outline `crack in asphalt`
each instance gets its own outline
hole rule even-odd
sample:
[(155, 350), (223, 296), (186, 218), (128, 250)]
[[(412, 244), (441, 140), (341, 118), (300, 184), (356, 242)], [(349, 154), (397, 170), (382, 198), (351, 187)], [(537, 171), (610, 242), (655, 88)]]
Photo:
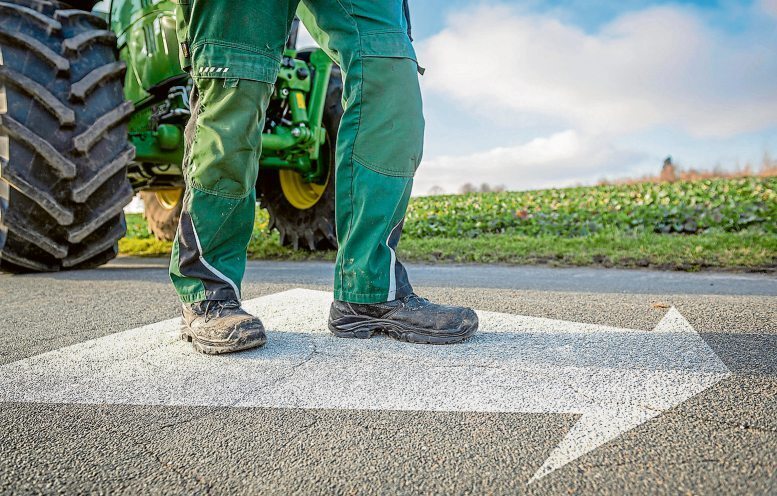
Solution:
[[(644, 467), (650, 467), (654, 465), (644, 459), (640, 459), (638, 460), (633, 460), (608, 463), (598, 463), (590, 464), (582, 463), (578, 464), (578, 472), (585, 472), (592, 469), (601, 468), (626, 467), (637, 465)], [(702, 458), (698, 459), (687, 459), (673, 462), (664, 460), (661, 460), (661, 466), (680, 466), (698, 463), (722, 463), (726, 462), (726, 459), (713, 458)]]
[(252, 388), (227, 405), (222, 406), (199, 415), (195, 415), (186, 419), (180, 421), (164, 424), (152, 429), (154, 431), (158, 431), (187, 424), (198, 420), (207, 418), (215, 415), (222, 410), (231, 408), (236, 406), (248, 398), (262, 391), (294, 376), (297, 369), (313, 359), (319, 352), (314, 340), (311, 339), (311, 344), (313, 348), (300, 362), (292, 366), (291, 373), (286, 374), (272, 379), (255, 387)]
[(138, 441), (131, 437), (127, 437), (135, 446), (140, 448), (150, 455), (164, 468), (170, 470), (183, 479), (189, 478), (195, 481), (199, 485), (204, 487), (204, 494), (211, 494), (212, 488), (212, 484), (192, 470), (191, 473), (187, 473), (184, 469), (178, 467), (171, 462), (166, 462), (156, 453), (144, 443)]
[(315, 420), (311, 422), (307, 423), (294, 431), (294, 435), (289, 438), (286, 442), (275, 448), (280, 452), (284, 450), (291, 445), (294, 441), (298, 440), (301, 436), (306, 435), (310, 430), (312, 428), (319, 423), (320, 417), (314, 413), (314, 411), (309, 412), (314, 416)]
[[(311, 339), (313, 349), (298, 363), (293, 366), (290, 373), (272, 380), (248, 391), (240, 396), (229, 405), (224, 407), (206, 412), (200, 415), (195, 415), (182, 420), (153, 427), (149, 426), (149, 432), (158, 432), (168, 429), (181, 426), (216, 415), (222, 410), (236, 406), (250, 396), (276, 384), (293, 377), (298, 369), (310, 361), (319, 353), (315, 341)], [(189, 478), (197, 482), (204, 490), (204, 494), (211, 494), (213, 487), (211, 483), (192, 470), (187, 470), (177, 466), (171, 462), (167, 462), (145, 443), (137, 439), (129, 433), (113, 429), (109, 429), (115, 434), (124, 434), (131, 443), (151, 456), (163, 467), (170, 470), (182, 478)], [(316, 416), (314, 420), (295, 430), (295, 435), (276, 449), (284, 450), (303, 435), (307, 434), (311, 428), (315, 426), (320, 419)]]
[[(162, 468), (172, 471), (182, 479), (191, 479), (204, 488), (204, 494), (211, 494), (212, 488), (212, 484), (194, 471), (187, 471), (185, 468), (176, 466), (173, 462), (163, 460), (162, 456), (158, 454), (145, 443), (139, 440), (130, 432), (108, 427), (108, 430), (113, 434), (123, 436), (132, 443), (135, 447), (139, 448), (154, 459)], [(105, 419), (109, 416), (108, 410), (104, 408), (99, 408), (103, 412)], [(157, 429), (151, 429), (152, 433)]]
[(638, 403), (639, 407), (664, 415), (669, 415), (673, 414), (688, 419), (696, 420), (707, 423), (714, 423), (719, 425), (723, 425), (731, 429), (760, 431), (772, 434), (777, 434), (777, 428), (768, 427), (755, 424), (750, 424), (746, 422), (740, 422), (723, 419), (717, 419), (695, 415), (691, 413), (685, 412), (679, 410), (679, 405), (668, 410), (662, 410), (651, 405)]
[(728, 428), (736, 430), (749, 430), (762, 432), (777, 435), (777, 428), (752, 424), (745, 422), (739, 422), (723, 419), (715, 419), (678, 411), (679, 412), (673, 412), (684, 418), (696, 420), (708, 423), (712, 423), (725, 426)]

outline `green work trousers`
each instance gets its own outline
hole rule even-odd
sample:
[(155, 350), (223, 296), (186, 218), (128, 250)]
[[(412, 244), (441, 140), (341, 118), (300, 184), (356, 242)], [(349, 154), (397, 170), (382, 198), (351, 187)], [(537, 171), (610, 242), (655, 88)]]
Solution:
[(413, 292), (405, 270), (394, 253), (398, 244), (416, 170), (422, 156), (424, 124), (416, 58), (409, 35), (406, 3), (401, 0), (305, 0), (301, 6), (298, 0), (179, 0), (178, 29), (182, 47), (182, 64), (194, 79), (190, 120), (185, 131), (186, 149), (184, 163), (186, 186), (183, 210), (172, 254), (170, 276), (183, 303), (213, 299), (239, 299), (246, 261), (246, 250), (253, 230), (256, 201), (255, 191), (266, 108), (270, 100), (293, 17), (297, 11), (314, 38), (341, 67), (344, 80), (343, 99), (344, 111), (337, 138), (335, 178), (336, 198), (336, 228), (339, 247), (335, 267), (334, 298), (355, 303), (379, 303), (403, 297)]

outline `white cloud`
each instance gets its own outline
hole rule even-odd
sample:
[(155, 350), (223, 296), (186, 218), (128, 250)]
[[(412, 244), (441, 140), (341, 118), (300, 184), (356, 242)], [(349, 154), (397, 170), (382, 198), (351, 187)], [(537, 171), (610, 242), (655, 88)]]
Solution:
[(433, 186), (438, 186), (449, 192), (456, 192), (464, 183), (499, 185), (504, 185), (511, 189), (531, 189), (556, 186), (569, 186), (581, 182), (591, 182), (603, 178), (608, 170), (646, 158), (641, 153), (619, 149), (597, 138), (584, 136), (573, 130), (567, 130), (545, 137), (536, 138), (525, 143), (507, 147), (499, 147), (482, 152), (461, 156), (440, 156), (424, 161), (416, 176), (415, 189), (416, 194), (425, 194)]
[[(727, 137), (760, 129), (777, 122), (777, 47), (762, 42), (748, 34), (736, 36), (711, 30), (692, 11), (676, 7), (656, 7), (623, 15), (593, 34), (550, 17), (523, 13), (509, 6), (482, 6), (451, 16), (445, 29), (419, 45), (420, 62), (429, 69), (423, 79), (425, 91), (438, 92), (481, 111), (505, 113), (517, 111), (516, 119), (544, 118), (587, 135), (622, 135), (662, 126), (680, 130), (698, 137)], [(762, 0), (762, 8), (774, 10), (777, 0)]]

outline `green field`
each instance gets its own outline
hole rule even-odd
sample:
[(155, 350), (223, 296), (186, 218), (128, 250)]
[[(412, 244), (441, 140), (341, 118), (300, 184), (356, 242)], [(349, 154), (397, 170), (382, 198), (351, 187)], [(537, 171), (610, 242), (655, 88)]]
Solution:
[[(485, 193), (414, 198), (411, 202), (399, 251), (405, 260), (431, 262), (494, 262), (512, 264), (593, 265), (695, 270), (707, 268), (777, 271), (777, 178), (743, 178), (574, 188), (519, 192)], [(296, 252), (280, 246), (277, 233), (267, 231), (267, 214), (259, 209), (249, 251), (252, 259), (333, 259), (333, 253)], [(156, 256), (169, 254), (171, 244), (153, 240), (141, 215), (128, 215), (128, 236), (120, 242), (122, 254)]]

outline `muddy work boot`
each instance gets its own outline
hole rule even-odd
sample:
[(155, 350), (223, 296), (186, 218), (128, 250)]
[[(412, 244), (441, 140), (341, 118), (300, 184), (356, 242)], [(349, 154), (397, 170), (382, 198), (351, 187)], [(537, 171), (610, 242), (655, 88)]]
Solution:
[(181, 338), (192, 343), (197, 351), (207, 354), (218, 354), (234, 352), (262, 346), (267, 342), (263, 324), (260, 320), (243, 310), (238, 300), (206, 300), (195, 303), (182, 305), (183, 324), (181, 330)]
[(353, 338), (370, 338), (376, 333), (385, 333), (395, 339), (413, 343), (432, 344), (450, 344), (460, 342), (471, 336), (478, 329), (478, 317), (472, 309), (468, 308), (434, 304), (414, 294), (403, 298), (384, 303), (372, 304), (357, 304), (334, 300), (330, 310), (329, 329), (336, 337)]

